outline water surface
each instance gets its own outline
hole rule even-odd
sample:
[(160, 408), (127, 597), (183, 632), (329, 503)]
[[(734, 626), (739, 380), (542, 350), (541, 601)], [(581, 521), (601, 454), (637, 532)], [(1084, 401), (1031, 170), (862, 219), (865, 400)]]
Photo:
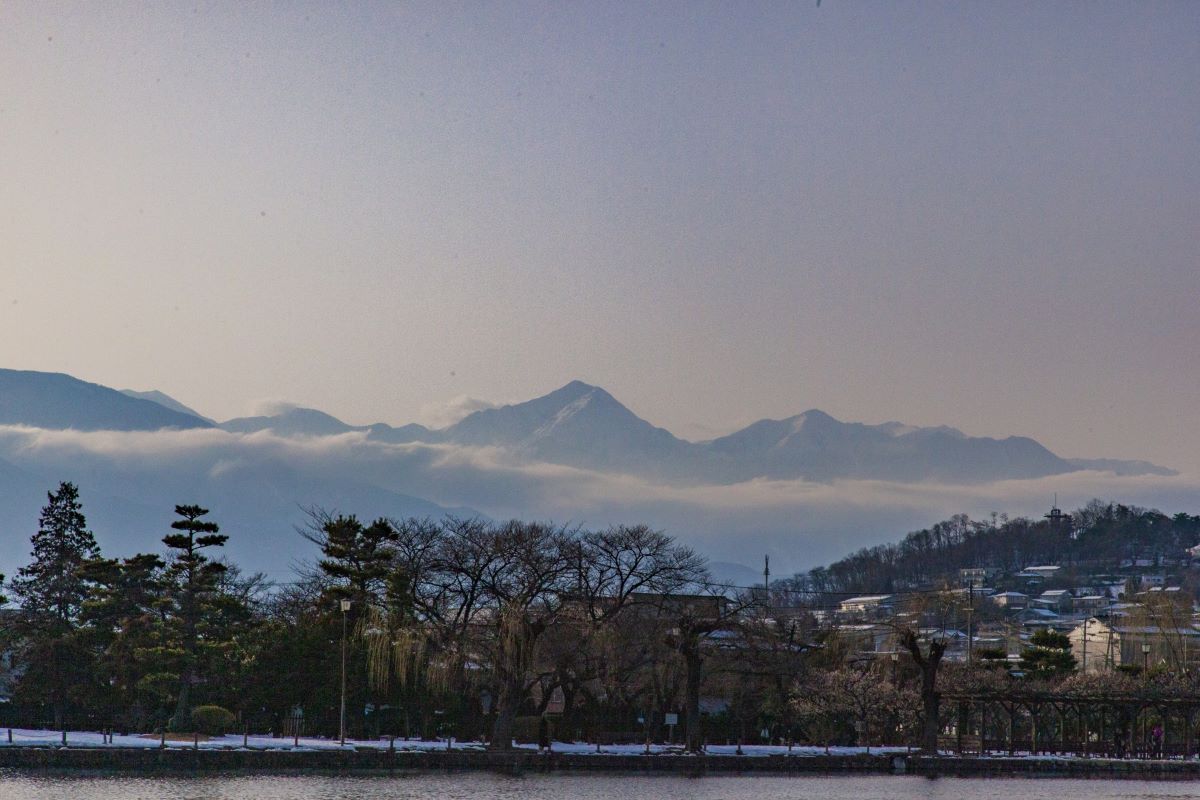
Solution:
[(401, 777), (264, 775), (195, 777), (155, 777), (54, 775), (12, 770), (0, 772), (0, 798), (94, 800), (386, 800), (460, 800), (480, 798), (504, 800), (761, 800), (990, 800), (997, 797), (1024, 800), (1103, 800), (1196, 797), (1196, 784), (1184, 781), (956, 778), (931, 779), (911, 776), (829, 777), (807, 776), (712, 776), (704, 777), (558, 774), (511, 777), (487, 773), (415, 774)]

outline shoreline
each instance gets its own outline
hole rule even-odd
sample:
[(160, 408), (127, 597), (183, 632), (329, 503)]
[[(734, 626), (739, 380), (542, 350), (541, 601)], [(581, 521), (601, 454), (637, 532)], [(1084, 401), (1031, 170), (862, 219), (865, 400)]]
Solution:
[(1126, 760), (1066, 757), (970, 757), (890, 754), (818, 755), (726, 755), (536, 753), (528, 750), (504, 753), (464, 750), (295, 750), (261, 749), (70, 747), (40, 745), (0, 747), (0, 769), (104, 773), (208, 774), (213, 773), (310, 773), (407, 774), (434, 771), (486, 771), (517, 775), (532, 773), (600, 773), (702, 775), (912, 775), (930, 777), (1033, 777), (1161, 779), (1200, 779), (1200, 760)]

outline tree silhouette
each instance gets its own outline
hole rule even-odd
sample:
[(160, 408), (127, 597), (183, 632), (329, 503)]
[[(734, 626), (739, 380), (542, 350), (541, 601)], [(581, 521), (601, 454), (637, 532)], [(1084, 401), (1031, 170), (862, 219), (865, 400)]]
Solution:
[(210, 511), (197, 505), (176, 505), (175, 512), (180, 518), (170, 524), (175, 532), (163, 537), (164, 544), (171, 549), (166, 574), (172, 608), (169, 617), (174, 641), (179, 651), (179, 690), (172, 726), (177, 730), (186, 728), (190, 720), (190, 689), (199, 680), (198, 669), (200, 652), (205, 644), (205, 612), (218, 590), (219, 579), (226, 569), (225, 565), (211, 560), (202, 552), (206, 549), (223, 546), (229, 537), (220, 534), (217, 523), (203, 519)]
[(85, 679), (74, 636), (81, 608), (88, 595), (90, 584), (83, 572), (84, 565), (99, 556), (97, 544), (82, 512), (78, 489), (72, 482), (62, 482), (56, 492), (49, 492), (47, 505), (42, 509), (38, 530), (31, 539), (33, 546), (31, 563), (20, 569), (12, 584), (12, 592), (22, 605), (20, 627), (25, 636), (23, 689), (25, 693), (48, 700), (52, 708), (56, 727), (62, 727), (68, 697)]

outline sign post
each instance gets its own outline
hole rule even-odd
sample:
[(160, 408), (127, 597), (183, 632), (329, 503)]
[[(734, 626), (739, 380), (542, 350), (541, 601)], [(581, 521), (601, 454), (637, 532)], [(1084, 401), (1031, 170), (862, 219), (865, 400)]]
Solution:
[(678, 723), (678, 713), (666, 713), (664, 716), (664, 722), (669, 728), (669, 741), (674, 745), (674, 728)]

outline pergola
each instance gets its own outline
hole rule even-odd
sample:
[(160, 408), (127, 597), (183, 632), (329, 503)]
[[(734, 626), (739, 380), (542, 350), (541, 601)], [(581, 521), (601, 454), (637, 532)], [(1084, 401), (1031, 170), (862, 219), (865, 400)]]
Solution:
[[(942, 698), (943, 727), (940, 747), (964, 754), (1022, 753), (1114, 757), (1192, 757), (1198, 754), (1196, 727), (1200, 714), (1200, 697), (1135, 693), (1062, 694), (1031, 692), (973, 692), (944, 694)], [(1161, 725), (1162, 737), (1154, 737), (1153, 730)]]

